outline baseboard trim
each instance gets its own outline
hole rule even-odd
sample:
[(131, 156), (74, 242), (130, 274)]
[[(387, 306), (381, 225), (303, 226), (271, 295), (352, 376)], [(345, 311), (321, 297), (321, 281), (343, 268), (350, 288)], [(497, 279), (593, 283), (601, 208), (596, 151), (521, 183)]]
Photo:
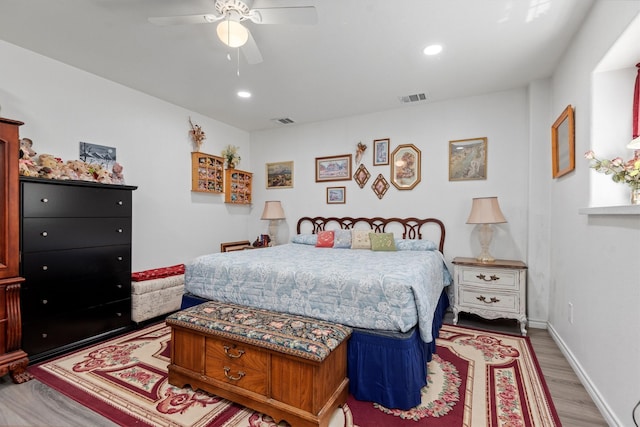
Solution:
[(623, 425), (620, 421), (610, 409), (593, 383), (573, 354), (551, 324), (547, 322), (547, 328), (552, 338), (556, 343), (563, 354), (574, 371), (587, 392), (590, 396), (603, 417), (610, 427), (623, 427)]

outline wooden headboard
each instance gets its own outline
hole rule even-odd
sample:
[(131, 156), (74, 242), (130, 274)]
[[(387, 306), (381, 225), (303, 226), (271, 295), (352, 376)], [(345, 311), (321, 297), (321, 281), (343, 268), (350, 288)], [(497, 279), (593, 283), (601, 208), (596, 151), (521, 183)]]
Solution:
[[(444, 242), (445, 238), (445, 229), (444, 224), (440, 220), (433, 218), (420, 219), (418, 218), (385, 218), (379, 217), (367, 218), (361, 217), (357, 218), (347, 217), (303, 217), (298, 220), (296, 229), (297, 235), (308, 231), (311, 226), (310, 233), (315, 234), (319, 231), (335, 229), (345, 229), (364, 228), (367, 224), (371, 230), (375, 232), (397, 232), (396, 236), (401, 235), (403, 239), (423, 239), (423, 233), (425, 234), (426, 227), (433, 226), (436, 230), (435, 234), (439, 236), (439, 250), (443, 253)], [(438, 241), (436, 236), (434, 242)], [(429, 233), (430, 236), (435, 233)]]

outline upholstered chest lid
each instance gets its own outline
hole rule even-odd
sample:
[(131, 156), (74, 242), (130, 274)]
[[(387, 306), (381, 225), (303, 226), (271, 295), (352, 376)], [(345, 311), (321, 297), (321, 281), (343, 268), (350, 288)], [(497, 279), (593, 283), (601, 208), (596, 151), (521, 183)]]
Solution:
[(349, 327), (306, 317), (276, 312), (214, 301), (209, 301), (202, 304), (174, 313), (167, 317), (166, 324), (173, 326), (178, 326), (276, 351), (315, 361), (322, 361), (343, 341), (349, 337), (352, 331)]

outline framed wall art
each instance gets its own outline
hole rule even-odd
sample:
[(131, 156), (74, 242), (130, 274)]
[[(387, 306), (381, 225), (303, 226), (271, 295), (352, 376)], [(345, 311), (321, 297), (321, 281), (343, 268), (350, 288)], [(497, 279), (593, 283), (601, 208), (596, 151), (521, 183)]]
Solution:
[(315, 159), (316, 163), (316, 182), (350, 180), (351, 178), (351, 174), (352, 154), (346, 154), (344, 155), (325, 157), (320, 157)]
[(346, 187), (328, 187), (326, 191), (326, 204), (342, 204), (346, 203)]
[(449, 141), (449, 181), (480, 180), (486, 179), (487, 175), (487, 137), (475, 138)]
[(574, 170), (575, 166), (575, 138), (574, 115), (574, 111), (571, 105), (568, 105), (554, 123), (551, 128), (552, 140), (552, 178), (558, 178)]
[(366, 167), (362, 164), (360, 164), (353, 177), (356, 182), (360, 188), (363, 188), (366, 183), (369, 179), (371, 175), (370, 174)]
[(294, 161), (283, 161), (285, 162), (266, 163), (265, 170), (266, 168), (266, 189), (287, 188), (293, 188), (293, 179)]
[(389, 188), (390, 187), (388, 182), (385, 177), (381, 174), (379, 174), (374, 181), (372, 185), (372, 189), (376, 195), (381, 200)]
[(389, 165), (389, 145), (390, 141), (387, 137), (387, 139), (377, 139), (373, 141), (374, 145), (373, 160), (373, 166), (385, 165)]
[(391, 155), (391, 182), (398, 190), (409, 190), (414, 188), (421, 180), (421, 151), (411, 143), (397, 146)]

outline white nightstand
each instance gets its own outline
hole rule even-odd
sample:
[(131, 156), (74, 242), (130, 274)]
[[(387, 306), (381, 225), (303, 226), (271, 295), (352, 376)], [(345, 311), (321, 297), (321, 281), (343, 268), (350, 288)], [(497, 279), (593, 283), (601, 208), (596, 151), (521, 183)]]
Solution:
[(454, 316), (453, 323), (457, 324), (459, 312), (467, 312), (475, 314), (487, 319), (511, 318), (519, 320), (522, 335), (526, 335), (527, 318), (526, 313), (526, 277), (527, 267), (524, 262), (512, 260), (497, 260), (491, 263), (483, 263), (473, 258), (456, 257), (452, 262), (454, 266), (454, 295), (455, 299), (453, 309)]

